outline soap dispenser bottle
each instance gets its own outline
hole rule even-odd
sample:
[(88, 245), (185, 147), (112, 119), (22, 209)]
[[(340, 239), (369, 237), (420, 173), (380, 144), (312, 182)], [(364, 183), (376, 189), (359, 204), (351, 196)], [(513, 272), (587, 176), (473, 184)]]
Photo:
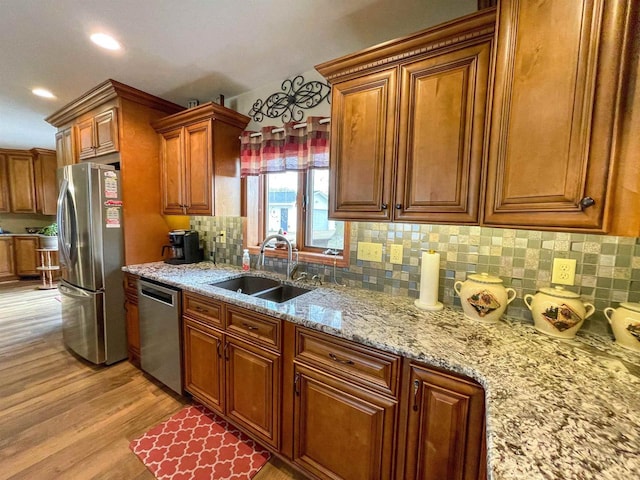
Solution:
[(244, 249), (243, 253), (242, 262), (242, 270), (245, 271), (249, 271), (250, 269), (250, 260), (249, 251), (248, 249)]

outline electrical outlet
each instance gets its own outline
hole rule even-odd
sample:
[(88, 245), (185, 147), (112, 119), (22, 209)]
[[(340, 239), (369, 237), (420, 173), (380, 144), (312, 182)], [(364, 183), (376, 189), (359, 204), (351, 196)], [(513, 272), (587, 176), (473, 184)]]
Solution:
[(366, 242), (358, 242), (357, 259), (365, 261), (380, 262), (382, 261), (382, 246), (381, 244)]
[(390, 263), (395, 264), (402, 264), (403, 262), (402, 258), (403, 256), (403, 245), (393, 244), (390, 247)]
[(571, 259), (555, 258), (553, 262), (552, 279), (552, 283), (566, 285), (574, 285), (575, 278), (576, 264), (577, 263), (575, 259)]
[(217, 233), (217, 237), (216, 239), (217, 243), (224, 244), (226, 244), (226, 231), (224, 230), (219, 230)]

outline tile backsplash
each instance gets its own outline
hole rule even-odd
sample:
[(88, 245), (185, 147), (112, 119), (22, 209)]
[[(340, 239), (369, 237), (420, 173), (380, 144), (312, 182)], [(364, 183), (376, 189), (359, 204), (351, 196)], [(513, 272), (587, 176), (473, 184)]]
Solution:
[[(493, 228), (474, 226), (424, 225), (413, 224), (352, 222), (351, 226), (350, 265), (344, 268), (337, 268), (334, 280), (333, 267), (301, 263), (299, 270), (323, 276), (325, 282), (335, 281), (342, 284), (416, 298), (419, 294), (421, 249), (432, 249), (440, 253), (441, 263), (439, 289), (439, 299), (446, 304), (460, 306), (460, 300), (452, 287), (457, 280), (465, 280), (468, 273), (485, 272), (501, 277), (505, 285), (516, 289), (517, 297), (508, 307), (507, 314), (531, 322), (531, 316), (523, 300), (524, 295), (550, 285), (553, 258), (571, 258), (577, 261), (575, 287), (565, 287), (580, 294), (583, 300), (594, 304), (597, 313), (585, 321), (583, 328), (600, 334), (610, 334), (610, 329), (602, 310), (609, 306), (615, 307), (621, 302), (640, 302), (640, 238)], [(242, 254), (242, 219), (237, 217), (191, 217), (191, 228), (200, 231), (208, 259), (215, 250), (217, 262), (240, 265)], [(357, 261), (357, 242), (373, 242), (383, 244), (383, 262)], [(403, 244), (403, 265), (390, 264), (390, 244)], [(213, 242), (214, 235), (225, 228), (226, 243)], [(279, 260), (267, 261), (267, 267), (283, 271), (283, 263)]]

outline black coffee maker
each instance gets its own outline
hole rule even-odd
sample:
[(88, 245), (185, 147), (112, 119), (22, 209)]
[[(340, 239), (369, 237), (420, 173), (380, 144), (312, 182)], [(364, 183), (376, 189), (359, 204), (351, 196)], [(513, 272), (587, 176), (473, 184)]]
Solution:
[(170, 244), (162, 246), (162, 256), (168, 248), (170, 253), (170, 258), (166, 259), (164, 263), (173, 264), (183, 264), (196, 263), (203, 260), (203, 249), (200, 248), (199, 241), (199, 235), (197, 231), (189, 230), (175, 230), (168, 233)]

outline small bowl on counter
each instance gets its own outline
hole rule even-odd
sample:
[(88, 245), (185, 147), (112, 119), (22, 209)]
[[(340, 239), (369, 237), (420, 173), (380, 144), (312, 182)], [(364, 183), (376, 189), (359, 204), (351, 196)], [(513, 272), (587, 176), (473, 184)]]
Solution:
[(640, 352), (640, 303), (622, 302), (617, 309), (610, 307), (604, 309), (604, 313), (612, 328), (617, 344), (632, 351)]
[(35, 234), (43, 228), (41, 227), (25, 227), (26, 232), (29, 234)]
[(493, 276), (486, 273), (470, 274), (465, 282), (457, 281), (454, 285), (454, 289), (461, 299), (461, 304), (465, 317), (474, 320), (478, 320), (487, 323), (496, 323), (505, 311), (508, 304), (512, 302), (516, 296), (516, 291), (512, 288), (505, 288), (502, 281), (499, 277)]
[(572, 339), (583, 324), (585, 319), (594, 314), (595, 308), (591, 303), (583, 303), (579, 294), (566, 290), (562, 287), (557, 286), (553, 288), (542, 288), (534, 295), (528, 294), (524, 296), (524, 302), (532, 313), (535, 328), (540, 332), (553, 337), (567, 339)]

